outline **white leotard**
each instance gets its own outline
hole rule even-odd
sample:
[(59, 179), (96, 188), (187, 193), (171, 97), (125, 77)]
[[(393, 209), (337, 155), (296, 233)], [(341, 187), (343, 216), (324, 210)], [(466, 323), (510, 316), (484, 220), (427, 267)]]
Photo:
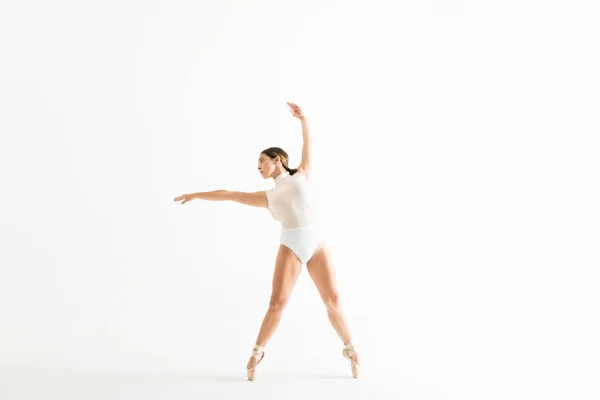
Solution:
[(317, 209), (312, 188), (304, 175), (298, 172), (293, 175), (286, 171), (274, 179), (275, 183), (275, 187), (266, 191), (268, 202), (268, 207), (274, 219), (280, 222), (283, 229), (288, 229), (306, 226), (314, 226), (319, 224), (316, 208)]

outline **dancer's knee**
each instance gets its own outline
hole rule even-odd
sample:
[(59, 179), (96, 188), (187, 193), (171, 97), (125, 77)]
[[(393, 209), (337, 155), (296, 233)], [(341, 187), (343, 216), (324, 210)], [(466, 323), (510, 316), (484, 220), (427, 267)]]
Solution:
[(323, 301), (328, 311), (337, 311), (340, 307), (339, 300), (339, 296), (337, 292), (333, 292), (329, 294), (323, 299)]
[(274, 296), (270, 298), (269, 307), (269, 311), (274, 312), (281, 312), (286, 306), (288, 302), (288, 298), (284, 296)]

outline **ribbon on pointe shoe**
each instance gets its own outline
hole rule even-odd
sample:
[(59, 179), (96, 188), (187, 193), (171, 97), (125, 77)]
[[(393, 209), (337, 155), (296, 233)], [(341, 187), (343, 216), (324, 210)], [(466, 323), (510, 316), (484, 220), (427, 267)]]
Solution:
[(254, 380), (255, 374), (255, 369), (264, 357), (264, 347), (257, 345), (255, 345), (251, 354), (251, 358), (255, 358), (257, 361), (255, 365), (253, 367), (249, 368), (247, 374), (250, 381)]
[(258, 360), (259, 359), (260, 359), (264, 352), (264, 347), (257, 345), (255, 345), (251, 354), (251, 358), (252, 357)]
[(351, 356), (354, 356), (358, 351), (357, 347), (355, 346), (350, 342), (348, 342), (345, 346), (342, 352), (343, 356), (350, 360), (353, 365), (354, 366), (358, 368), (359, 364), (351, 358)]
[(354, 360), (350, 357), (357, 353), (357, 348), (350, 342), (349, 342), (345, 344), (345, 347), (342, 352), (343, 356), (348, 359), (351, 363), (352, 369), (352, 373), (354, 378), (358, 378), (360, 365)]
[(356, 346), (352, 344), (352, 342), (351, 341), (347, 343), (346, 342), (344, 351), (345, 350), (347, 354), (351, 356), (358, 352), (358, 350)]

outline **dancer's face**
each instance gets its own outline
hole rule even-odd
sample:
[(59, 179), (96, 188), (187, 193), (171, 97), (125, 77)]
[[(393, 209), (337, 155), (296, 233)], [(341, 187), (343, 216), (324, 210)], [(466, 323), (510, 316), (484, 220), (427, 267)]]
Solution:
[(278, 157), (272, 160), (271, 158), (264, 154), (261, 154), (258, 160), (258, 169), (263, 177), (265, 179), (269, 178), (276, 170), (276, 160), (278, 160)]

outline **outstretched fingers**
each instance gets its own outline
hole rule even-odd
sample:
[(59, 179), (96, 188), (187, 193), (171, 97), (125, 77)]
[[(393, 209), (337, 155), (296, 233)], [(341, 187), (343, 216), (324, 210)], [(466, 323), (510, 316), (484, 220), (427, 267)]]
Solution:
[(187, 195), (180, 195), (182, 196), (175, 197), (174, 200), (175, 202), (179, 201), (183, 201), (180, 203), (183, 204), (191, 200), (190, 199)]

